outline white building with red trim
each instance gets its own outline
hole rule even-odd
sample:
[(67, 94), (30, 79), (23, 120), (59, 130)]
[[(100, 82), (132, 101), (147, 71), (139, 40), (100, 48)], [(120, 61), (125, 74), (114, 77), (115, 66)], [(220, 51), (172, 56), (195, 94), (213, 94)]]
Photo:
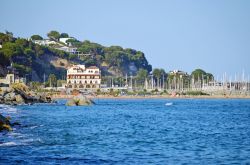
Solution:
[(81, 89), (95, 89), (100, 88), (101, 80), (101, 72), (99, 68), (95, 66), (87, 67), (86, 69), (85, 65), (75, 65), (67, 69), (67, 83), (66, 87), (68, 88)]

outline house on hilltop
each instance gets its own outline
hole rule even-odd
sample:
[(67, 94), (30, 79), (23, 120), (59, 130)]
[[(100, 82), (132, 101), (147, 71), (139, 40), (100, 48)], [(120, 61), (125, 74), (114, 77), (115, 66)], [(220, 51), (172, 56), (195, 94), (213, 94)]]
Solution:
[(67, 37), (69, 38), (59, 38), (59, 42), (61, 42), (67, 45), (68, 45), (67, 41), (71, 39), (76, 39), (72, 37)]
[(57, 42), (52, 40), (46, 39), (42, 39), (44, 40), (31, 40), (36, 44), (44, 46), (48, 46), (57, 44)]

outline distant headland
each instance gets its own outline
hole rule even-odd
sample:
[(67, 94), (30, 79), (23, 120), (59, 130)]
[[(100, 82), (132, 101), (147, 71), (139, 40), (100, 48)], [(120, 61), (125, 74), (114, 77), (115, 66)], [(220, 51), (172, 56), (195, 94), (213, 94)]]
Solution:
[(5, 87), (17, 83), (23, 83), (30, 87), (31, 90), (38, 92), (48, 92), (52, 95), (59, 98), (80, 93), (91, 96), (112, 96), (116, 97), (121, 96), (134, 96), (138, 97), (143, 96), (162, 96), (177, 97), (200, 96), (217, 96), (234, 97), (238, 96), (243, 97), (250, 95), (250, 80), (243, 75), (238, 75), (233, 79), (225, 74), (221, 80), (216, 79), (213, 74), (209, 73), (199, 68), (190, 73), (178, 70), (166, 71), (160, 68), (152, 68), (143, 52), (129, 48), (123, 48), (119, 46), (115, 46), (105, 47), (100, 44), (88, 41), (80, 41), (66, 33), (60, 33), (57, 31), (53, 30), (47, 33), (47, 40), (36, 34), (27, 39), (16, 37), (9, 31), (0, 34), (0, 77), (0, 86)]

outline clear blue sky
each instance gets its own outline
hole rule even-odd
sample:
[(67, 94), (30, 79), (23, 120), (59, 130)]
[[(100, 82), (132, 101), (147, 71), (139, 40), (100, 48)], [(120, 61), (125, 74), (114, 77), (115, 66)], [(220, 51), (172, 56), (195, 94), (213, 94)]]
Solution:
[(45, 37), (47, 32), (51, 30), (56, 30), (60, 32), (66, 32), (80, 40), (88, 40), (99, 43), (105, 46), (119, 45), (125, 48), (133, 48), (144, 52), (149, 62), (154, 67), (163, 68), (168, 71), (174, 69), (178, 69), (190, 72), (196, 68), (201, 68), (208, 72), (212, 72), (215, 76), (226, 72), (231, 75), (245, 71), (245, 75), (250, 74), (250, 0), (174, 0), (170, 1), (166, 0), (82, 0), (11, 0), (0, 0), (1, 7), (0, 26), (0, 31), (4, 32), (6, 30), (13, 32), (15, 36), (25, 37), (29, 37), (33, 34), (38, 34)]

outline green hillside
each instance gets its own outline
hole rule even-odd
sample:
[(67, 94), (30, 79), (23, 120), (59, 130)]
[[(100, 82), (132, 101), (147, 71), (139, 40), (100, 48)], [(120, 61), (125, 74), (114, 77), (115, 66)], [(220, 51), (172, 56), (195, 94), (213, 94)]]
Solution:
[[(132, 49), (129, 48), (125, 49), (119, 46), (114, 46), (106, 47), (99, 44), (88, 41), (79, 41), (76, 39), (71, 39), (70, 45), (77, 48), (82, 54), (90, 54), (85, 56), (79, 56), (72, 54), (70, 54), (64, 51), (55, 49), (57, 45), (41, 46), (35, 43), (30, 40), (19, 38), (14, 37), (11, 32), (7, 32), (3, 33), (0, 33), (0, 44), (3, 48), (0, 48), (0, 76), (4, 76), (6, 74), (7, 70), (6, 71), (7, 66), (11, 65), (19, 72), (20, 76), (26, 77), (30, 77), (34, 81), (42, 81), (45, 74), (46, 78), (49, 74), (55, 74), (59, 79), (63, 79), (65, 76), (67, 67), (73, 64), (84, 64), (88, 66), (95, 65), (101, 68), (103, 76), (109, 75), (120, 76), (135, 74), (141, 69), (146, 69), (149, 73), (152, 69), (152, 67), (148, 62), (143, 52)], [(61, 37), (68, 37), (68, 33), (50, 33), (55, 31), (51, 31), (48, 35), (49, 39), (56, 41), (63, 46), (63, 43), (59, 43), (58, 40)], [(30, 38), (35, 39), (43, 39), (38, 35), (34, 35)]]

